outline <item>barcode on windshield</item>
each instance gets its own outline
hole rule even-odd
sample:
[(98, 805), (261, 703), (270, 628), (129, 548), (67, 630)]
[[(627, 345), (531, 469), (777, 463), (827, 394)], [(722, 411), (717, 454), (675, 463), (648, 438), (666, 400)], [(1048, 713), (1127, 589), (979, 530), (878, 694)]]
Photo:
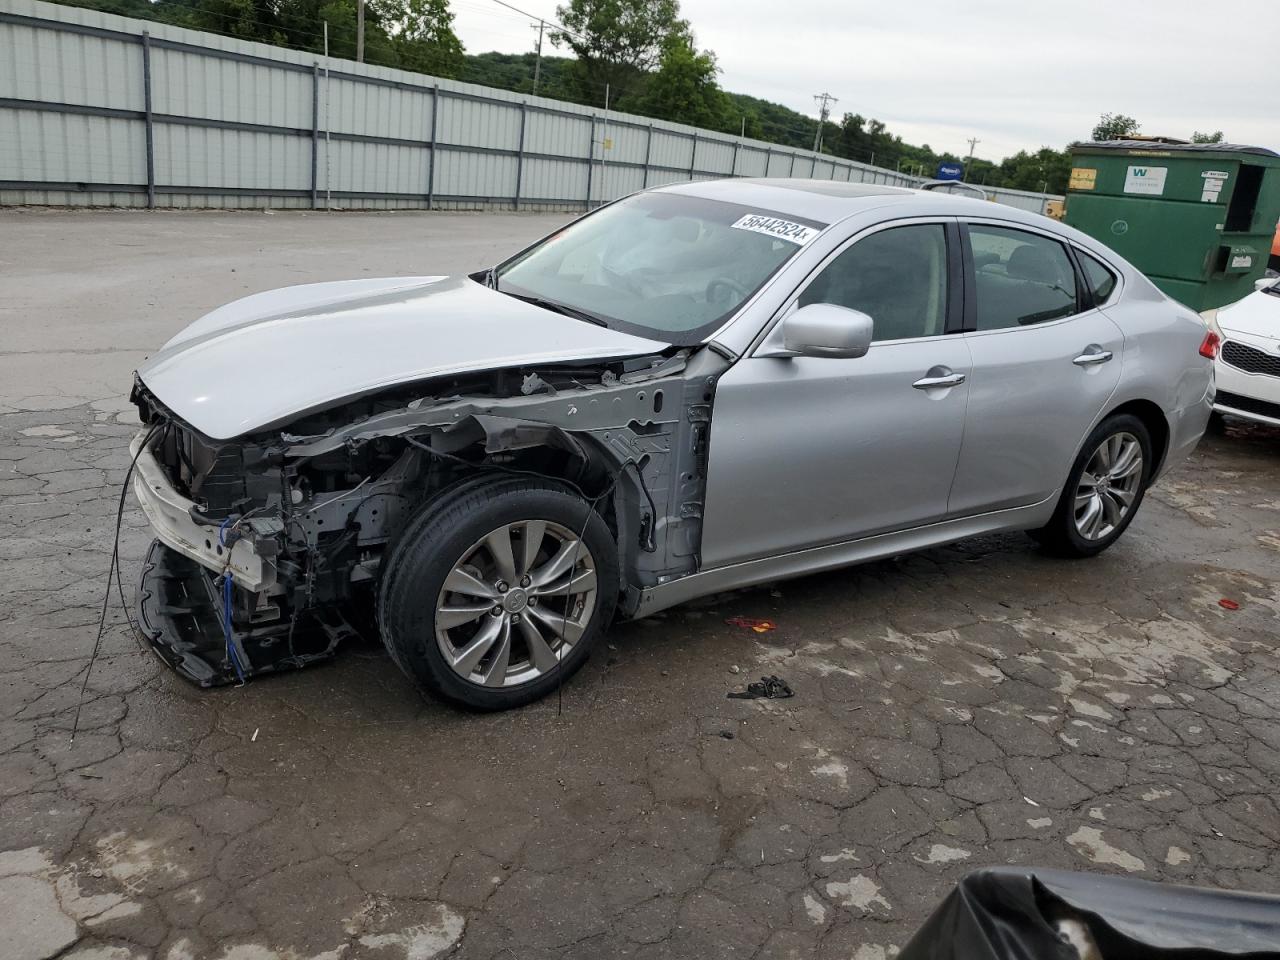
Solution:
[(791, 242), (801, 246), (806, 244), (818, 234), (819, 230), (797, 223), (773, 217), (756, 214), (750, 214), (742, 217), (730, 226), (736, 229), (748, 230)]

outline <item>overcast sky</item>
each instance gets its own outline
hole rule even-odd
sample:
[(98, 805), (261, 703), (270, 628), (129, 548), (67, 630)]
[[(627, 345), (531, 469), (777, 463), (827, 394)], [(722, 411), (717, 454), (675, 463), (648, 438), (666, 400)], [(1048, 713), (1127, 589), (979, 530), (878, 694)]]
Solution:
[[(716, 52), (724, 88), (769, 99), (816, 117), (812, 95), (826, 91), (839, 98), (832, 113), (855, 112), (882, 120), (906, 141), (965, 155), (970, 137), (979, 138), (976, 155), (997, 161), (1012, 152), (1086, 139), (1101, 112), (1125, 113), (1140, 120), (1143, 132), (1188, 138), (1194, 130), (1223, 130), (1231, 141), (1280, 149), (1280, 0), (1240, 0), (1212, 4), (1199, 0), (972, 0), (968, 5), (921, 0), (908, 4), (865, 0), (682, 0), (683, 15), (692, 22), (699, 46)], [(469, 52), (533, 50), (536, 33), (527, 20), (489, 0), (451, 0), (456, 29)], [(513, 0), (514, 6), (554, 20), (556, 0)]]

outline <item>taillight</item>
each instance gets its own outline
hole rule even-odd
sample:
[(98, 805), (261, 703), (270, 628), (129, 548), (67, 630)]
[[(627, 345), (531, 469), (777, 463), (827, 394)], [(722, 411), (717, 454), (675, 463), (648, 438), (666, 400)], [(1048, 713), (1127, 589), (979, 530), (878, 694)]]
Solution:
[(1201, 356), (1212, 360), (1217, 358), (1220, 352), (1222, 339), (1220, 335), (1215, 331), (1210, 328), (1206, 333), (1198, 352)]

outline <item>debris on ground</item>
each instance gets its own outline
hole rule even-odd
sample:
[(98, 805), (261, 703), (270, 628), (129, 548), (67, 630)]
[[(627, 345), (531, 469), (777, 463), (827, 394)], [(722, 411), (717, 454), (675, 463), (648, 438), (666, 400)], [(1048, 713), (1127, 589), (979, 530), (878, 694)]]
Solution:
[(794, 693), (786, 681), (775, 675), (764, 677), (758, 682), (749, 683), (745, 692), (731, 692), (727, 696), (732, 699), (780, 699), (793, 697)]
[(1221, 598), (1218, 602), (1219, 606), (1227, 610), (1232, 611), (1238, 610), (1241, 607), (1237, 601), (1227, 598)]
[(725, 620), (726, 624), (750, 629), (757, 633), (764, 633), (776, 629), (776, 625), (773, 621), (766, 619), (743, 617), (730, 617)]

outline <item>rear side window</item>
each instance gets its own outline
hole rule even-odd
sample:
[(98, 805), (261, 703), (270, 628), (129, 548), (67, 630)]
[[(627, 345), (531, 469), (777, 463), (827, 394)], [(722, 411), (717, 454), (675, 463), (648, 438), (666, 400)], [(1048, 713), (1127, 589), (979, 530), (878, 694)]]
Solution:
[(1118, 281), (1114, 273), (1099, 261), (1083, 251), (1077, 250), (1078, 255), (1088, 284), (1096, 304), (1102, 304), (1109, 298), (1114, 291)]
[(979, 331), (1000, 329), (1037, 324), (1069, 316), (1077, 312), (1077, 291), (1074, 271), (1064, 246), (1056, 241), (1034, 233), (1001, 227), (970, 224), (969, 233), (974, 262), (977, 312), (976, 327)]

